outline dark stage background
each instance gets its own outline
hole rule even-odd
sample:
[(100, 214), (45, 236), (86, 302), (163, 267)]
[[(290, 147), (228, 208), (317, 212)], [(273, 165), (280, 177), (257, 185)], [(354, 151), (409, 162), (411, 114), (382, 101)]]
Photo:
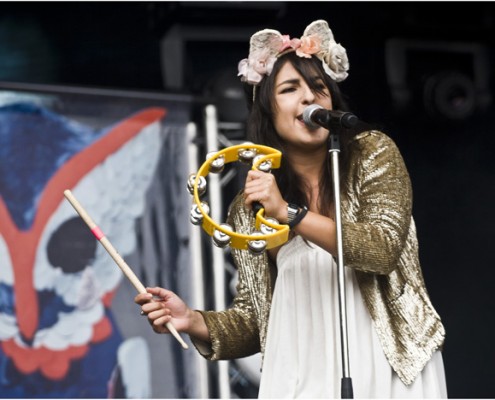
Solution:
[(0, 81), (95, 87), (194, 94), (200, 105), (210, 101), (218, 105), (223, 120), (240, 120), (244, 117), (236, 76), (237, 62), (248, 55), (248, 34), (267, 27), (298, 37), (312, 20), (322, 18), (328, 21), (337, 41), (347, 48), (351, 66), (349, 78), (341, 85), (353, 110), (361, 119), (375, 123), (396, 140), (408, 165), (415, 193), (414, 214), (417, 222), (423, 271), (432, 300), (445, 324), (447, 335), (444, 352), (449, 398), (495, 398), (492, 380), (495, 363), (495, 349), (492, 343), (495, 336), (493, 285), (495, 264), (492, 256), (495, 194), (493, 91), (493, 57), (495, 46), (495, 2), (355, 2), (105, 2), (0, 3)]

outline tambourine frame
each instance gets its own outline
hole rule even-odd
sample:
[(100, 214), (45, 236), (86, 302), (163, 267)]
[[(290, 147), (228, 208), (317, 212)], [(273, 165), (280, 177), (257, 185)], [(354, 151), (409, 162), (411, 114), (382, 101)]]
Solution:
[(279, 168), (282, 156), (281, 152), (271, 147), (260, 145), (243, 143), (245, 144), (230, 146), (212, 154), (202, 165), (196, 174), (193, 185), (193, 199), (197, 206), (203, 217), (201, 225), (204, 230), (212, 237), (216, 229), (222, 232), (231, 238), (229, 246), (236, 249), (248, 249), (248, 243), (252, 241), (258, 241), (265, 240), (267, 249), (275, 248), (287, 242), (289, 235), (289, 229), (288, 225), (282, 224), (275, 224), (264, 218), (264, 208), (261, 208), (256, 214), (255, 228), (260, 231), (262, 223), (276, 231), (274, 233), (266, 234), (243, 234), (225, 229), (215, 222), (202, 207), (198, 189), (200, 177), (206, 177), (209, 173), (210, 164), (219, 157), (223, 156), (225, 164), (237, 161), (239, 160), (239, 151), (243, 150), (256, 149), (258, 158), (252, 163), (252, 169), (258, 169), (258, 166), (267, 161), (271, 162), (271, 168)]

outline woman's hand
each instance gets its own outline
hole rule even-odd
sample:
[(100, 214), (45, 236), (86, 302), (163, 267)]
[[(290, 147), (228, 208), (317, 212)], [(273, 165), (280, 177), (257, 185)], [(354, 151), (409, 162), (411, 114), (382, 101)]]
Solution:
[(173, 292), (159, 287), (153, 288), (146, 288), (147, 293), (138, 294), (134, 299), (135, 303), (141, 305), (142, 314), (146, 315), (153, 329), (157, 333), (170, 333), (165, 325), (170, 321), (178, 332), (183, 332), (209, 343), (209, 332), (202, 315), (200, 313), (189, 308), (183, 300)]
[(275, 178), (272, 174), (256, 170), (250, 170), (247, 175), (244, 191), (245, 204), (251, 208), (254, 202), (260, 202), (265, 210), (265, 216), (276, 218), (281, 223), (287, 223), (287, 202), (283, 199), (277, 184)]
[(170, 333), (165, 324), (171, 321), (178, 332), (187, 332), (190, 326), (190, 322), (192, 310), (183, 302), (181, 298), (171, 291), (158, 287), (153, 288), (147, 288), (147, 293), (139, 294), (135, 297), (134, 301), (141, 306), (142, 313), (146, 315), (154, 331), (158, 333)]

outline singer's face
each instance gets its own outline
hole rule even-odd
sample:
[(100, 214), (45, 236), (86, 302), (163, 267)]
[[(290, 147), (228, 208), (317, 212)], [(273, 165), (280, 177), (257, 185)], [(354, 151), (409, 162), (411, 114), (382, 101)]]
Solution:
[(310, 130), (303, 121), (302, 115), (306, 107), (312, 104), (317, 104), (326, 109), (332, 109), (332, 100), (328, 89), (321, 78), (315, 77), (317, 86), (321, 87), (321, 93), (317, 93), (313, 92), (301, 75), (297, 71), (289, 61), (280, 70), (275, 80), (275, 105), (274, 126), (278, 133), (285, 141), (289, 149), (292, 148), (302, 149), (321, 148), (327, 139), (329, 132), (323, 128), (319, 128), (315, 130)]

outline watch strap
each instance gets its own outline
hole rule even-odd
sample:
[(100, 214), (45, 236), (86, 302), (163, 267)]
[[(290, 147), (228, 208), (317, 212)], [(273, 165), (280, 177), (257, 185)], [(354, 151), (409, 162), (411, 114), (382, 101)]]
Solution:
[(301, 222), (301, 221), (306, 215), (308, 211), (308, 208), (305, 206), (303, 206), (299, 211), (296, 216), (292, 221), (288, 223), (289, 228), (292, 229), (298, 224)]

